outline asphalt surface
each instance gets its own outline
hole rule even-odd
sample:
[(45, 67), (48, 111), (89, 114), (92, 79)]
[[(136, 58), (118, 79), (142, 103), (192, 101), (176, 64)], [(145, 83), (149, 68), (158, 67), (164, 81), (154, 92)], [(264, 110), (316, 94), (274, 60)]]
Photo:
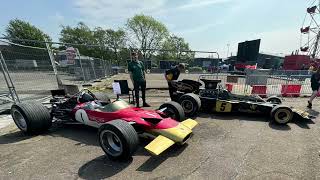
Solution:
[[(8, 125), (0, 124), (0, 179), (127, 179), (320, 179), (320, 135), (319, 118), (312, 121), (294, 121), (285, 126), (270, 124), (267, 117), (229, 115), (217, 115), (200, 114), (197, 119), (199, 126), (194, 129), (194, 135), (185, 146), (174, 146), (159, 156), (151, 156), (143, 148), (149, 141), (141, 140), (141, 146), (132, 158), (127, 162), (112, 161), (107, 158), (98, 144), (96, 129), (78, 125), (56, 125), (46, 134), (35, 136), (26, 136), (19, 131), (12, 122)], [(307, 98), (287, 98), (283, 104), (304, 108)], [(167, 99), (163, 97), (156, 98), (150, 98), (150, 102), (155, 108)], [(317, 99), (311, 112), (314, 116), (318, 114), (320, 104)], [(2, 122), (11, 120), (10, 116), (1, 116), (0, 121)]]

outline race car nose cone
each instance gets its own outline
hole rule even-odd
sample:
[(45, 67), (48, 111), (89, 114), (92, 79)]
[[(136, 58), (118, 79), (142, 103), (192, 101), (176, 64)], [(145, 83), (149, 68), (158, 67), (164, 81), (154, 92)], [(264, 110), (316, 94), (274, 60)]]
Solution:
[(165, 129), (159, 129), (155, 130), (156, 133), (160, 135), (164, 136), (172, 140), (176, 143), (184, 143), (188, 138), (185, 137), (189, 137), (191, 135), (192, 131), (190, 128), (181, 123), (179, 123), (176, 127)]

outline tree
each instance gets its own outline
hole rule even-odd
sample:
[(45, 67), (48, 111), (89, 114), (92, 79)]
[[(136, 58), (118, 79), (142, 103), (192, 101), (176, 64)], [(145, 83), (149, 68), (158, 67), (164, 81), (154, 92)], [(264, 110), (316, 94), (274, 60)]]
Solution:
[[(28, 22), (22, 20), (16, 19), (12, 19), (14, 20), (10, 20), (10, 21), (6, 28), (4, 36), (10, 40), (8, 41), (15, 43), (24, 45), (28, 46), (45, 47), (46, 47), (45, 43), (33, 42), (27, 41), (23, 41), (22, 39), (32, 40), (38, 41), (42, 41), (46, 40), (51, 41), (51, 38), (46, 34), (38, 28)], [(21, 39), (22, 40), (19, 40), (17, 39)]]
[[(97, 27), (92, 30), (86, 25), (80, 21), (77, 26), (73, 28), (69, 26), (63, 26), (61, 32), (61, 36), (60, 41), (64, 43), (79, 44), (74, 46), (79, 49), (80, 53), (84, 55), (99, 58), (107, 58), (116, 60), (116, 63), (119, 64), (120, 62), (118, 54), (122, 48), (125, 48), (126, 41), (125, 36), (125, 32), (122, 30), (117, 30), (108, 29), (106, 30), (100, 27)], [(85, 46), (87, 45), (93, 45), (91, 46)], [(112, 53), (114, 56), (112, 57)]]
[(142, 15), (136, 15), (132, 18), (128, 19), (127, 23), (126, 25), (130, 43), (133, 47), (141, 49), (143, 57), (146, 58), (150, 58), (151, 54), (155, 51), (149, 49), (156, 49), (160, 48), (162, 43), (168, 35), (168, 30), (164, 24), (158, 21), (152, 17), (141, 14)]
[(169, 50), (167, 51), (163, 51), (161, 56), (165, 58), (165, 59), (178, 60), (185, 60), (187, 61), (194, 58), (194, 52), (191, 52), (191, 50), (188, 43), (182, 38), (175, 35), (171, 35), (166, 39), (162, 45), (162, 49), (165, 50)]
[(78, 49), (81, 53), (82, 54), (87, 56), (91, 56), (93, 57), (98, 55), (94, 52), (94, 47), (85, 46), (86, 44), (88, 45), (92, 45), (96, 43), (94, 35), (94, 33), (88, 26), (81, 22), (79, 22), (77, 26), (73, 28), (69, 26), (62, 26), (62, 29), (60, 35), (61, 35), (60, 40), (60, 42), (74, 44), (82, 44), (80, 45), (74, 45), (75, 48), (79, 48)]
[(110, 48), (111, 48), (114, 54), (115, 58), (116, 61), (119, 66), (120, 62), (120, 58), (123, 57), (118, 55), (119, 51), (120, 51), (125, 48), (126, 42), (126, 35), (124, 31), (122, 30), (121, 29), (116, 31), (111, 29), (107, 29), (106, 32), (106, 45)]

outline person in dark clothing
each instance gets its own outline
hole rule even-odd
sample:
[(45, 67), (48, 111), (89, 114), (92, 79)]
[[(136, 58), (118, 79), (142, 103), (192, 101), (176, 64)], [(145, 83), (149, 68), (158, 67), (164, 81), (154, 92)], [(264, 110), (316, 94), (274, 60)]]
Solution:
[(175, 101), (173, 94), (176, 90), (172, 85), (171, 83), (179, 78), (180, 74), (181, 71), (185, 69), (185, 65), (182, 63), (179, 64), (173, 68), (170, 69), (165, 72), (165, 77), (168, 83), (169, 92), (171, 100)]
[(313, 92), (308, 102), (308, 106), (306, 107), (311, 108), (312, 108), (312, 102), (317, 95), (319, 90), (320, 84), (320, 68), (319, 66), (317, 70), (313, 75), (312, 73), (311, 80), (311, 87)]
[(130, 77), (133, 84), (135, 93), (136, 107), (140, 107), (139, 104), (139, 90), (140, 88), (142, 93), (143, 107), (150, 107), (150, 105), (146, 103), (146, 96), (145, 98), (146, 86), (145, 71), (144, 64), (140, 61), (138, 59), (138, 54), (136, 53), (132, 53), (132, 57), (133, 59), (128, 65), (128, 70), (130, 73)]

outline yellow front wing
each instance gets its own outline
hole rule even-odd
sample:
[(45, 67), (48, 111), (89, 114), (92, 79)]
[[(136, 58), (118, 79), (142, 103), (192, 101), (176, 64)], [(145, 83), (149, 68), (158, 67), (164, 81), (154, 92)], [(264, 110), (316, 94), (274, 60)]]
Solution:
[(158, 155), (167, 149), (175, 143), (184, 143), (185, 139), (186, 138), (191, 135), (192, 131), (193, 128), (198, 124), (196, 121), (191, 119), (188, 119), (178, 124), (180, 125), (177, 126), (172, 128), (166, 129), (160, 129), (154, 130), (153, 129), (152, 134), (157, 135), (159, 135), (145, 147), (145, 149), (154, 155)]
[(158, 136), (158, 137), (154, 139), (151, 143), (150, 143), (144, 148), (149, 152), (154, 155), (158, 155), (171, 146), (175, 143), (175, 142), (170, 139), (165, 137), (161, 135)]

